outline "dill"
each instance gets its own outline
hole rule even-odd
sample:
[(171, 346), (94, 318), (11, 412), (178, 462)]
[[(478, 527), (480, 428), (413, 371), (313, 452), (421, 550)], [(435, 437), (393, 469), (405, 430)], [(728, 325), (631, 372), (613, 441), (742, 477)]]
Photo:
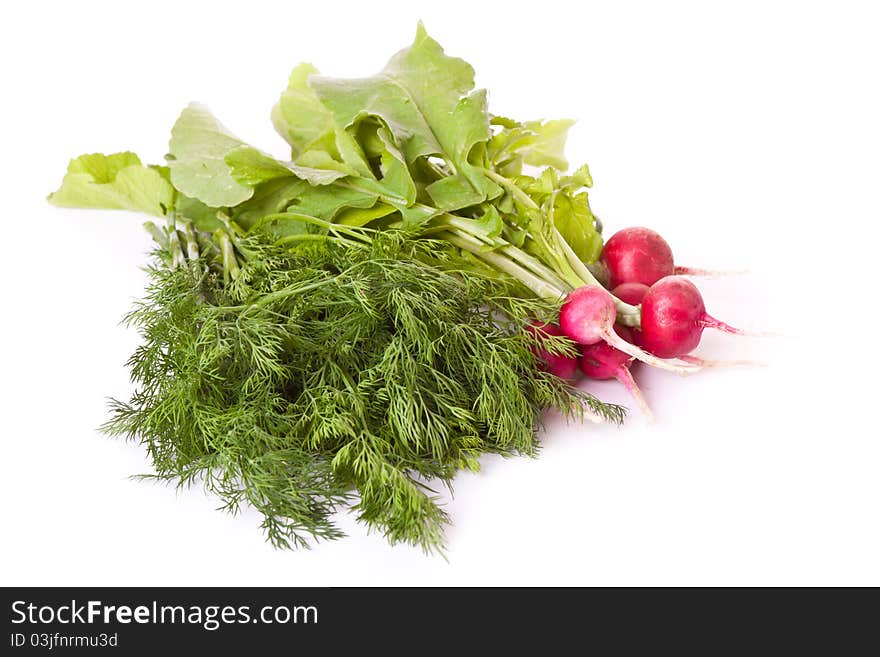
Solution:
[(464, 265), (429, 240), (413, 241), (388, 232), (377, 235), (368, 248), (330, 242), (307, 244), (292, 252), (252, 238), (241, 244), (252, 256), (243, 262), (235, 285), (225, 285), (222, 274), (195, 263), (177, 268), (153, 266), (148, 293), (126, 319), (141, 332), (143, 343), (128, 362), (137, 390), (128, 402), (114, 401), (106, 432), (141, 441), (150, 453), (156, 477), (186, 485), (198, 482), (221, 499), (225, 509), (236, 513), (245, 502), (265, 516), (262, 526), (270, 542), (281, 547), (304, 547), (310, 539), (333, 539), (342, 536), (331, 517), (338, 509), (351, 506), (361, 520), (393, 542), (411, 543), (431, 552), (442, 549), (446, 514), (424, 481), (436, 479), (448, 484), (459, 469), (477, 470), (482, 453), (535, 455), (543, 409), (554, 408), (575, 419), (587, 409), (618, 422), (622, 409), (602, 403), (537, 367), (530, 346), (534, 336), (520, 329), (528, 318), (554, 312), (547, 302), (517, 296), (512, 284)]

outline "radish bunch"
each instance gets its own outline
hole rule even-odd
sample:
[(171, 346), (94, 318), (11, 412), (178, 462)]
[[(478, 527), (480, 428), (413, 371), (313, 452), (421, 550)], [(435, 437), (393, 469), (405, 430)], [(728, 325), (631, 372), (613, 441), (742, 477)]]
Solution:
[[(692, 373), (708, 365), (722, 364), (718, 361), (707, 361), (690, 354), (699, 344), (704, 329), (710, 328), (741, 335), (745, 333), (707, 314), (702, 297), (696, 286), (683, 275), (713, 274), (705, 270), (676, 267), (669, 244), (657, 233), (646, 228), (637, 227), (620, 230), (605, 243), (601, 259), (608, 273), (608, 290), (598, 285), (579, 287), (568, 294), (559, 314), (559, 326), (551, 325), (541, 327), (551, 335), (565, 335), (581, 347), (580, 370), (585, 376), (595, 379), (617, 379), (626, 387), (650, 419), (651, 412), (630, 371), (636, 359), (651, 366), (681, 374)], [(571, 381), (576, 371), (574, 358), (545, 354), (541, 356), (549, 370)], [(619, 322), (617, 305), (621, 302), (637, 307), (639, 314), (625, 316), (626, 327)]]

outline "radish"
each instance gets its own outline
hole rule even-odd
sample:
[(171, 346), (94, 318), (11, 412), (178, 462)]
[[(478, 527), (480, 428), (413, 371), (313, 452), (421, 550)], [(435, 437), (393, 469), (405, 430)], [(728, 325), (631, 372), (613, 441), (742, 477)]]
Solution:
[[(653, 421), (653, 415), (641, 391), (634, 380), (630, 371), (630, 367), (633, 362), (633, 357), (604, 342), (599, 342), (591, 345), (584, 346), (580, 364), (581, 370), (585, 376), (599, 380), (618, 379), (637, 401), (642, 411), (649, 421)], [(615, 324), (614, 330), (623, 339), (630, 342), (632, 337), (629, 329)]]
[(668, 243), (657, 233), (645, 227), (632, 227), (619, 230), (605, 243), (601, 258), (608, 269), (610, 287), (616, 287), (622, 283), (641, 283), (649, 286), (658, 280), (673, 273), (674, 269), (673, 255)]
[(662, 278), (673, 275), (714, 276), (743, 272), (722, 272), (686, 267), (675, 267), (672, 251), (668, 243), (656, 232), (644, 227), (630, 227), (618, 231), (607, 241), (603, 249), (601, 260), (605, 265), (609, 276), (609, 286), (613, 288), (625, 283), (639, 283), (650, 286)]
[(649, 291), (649, 286), (641, 283), (633, 282), (622, 283), (613, 288), (611, 294), (626, 303), (636, 306), (640, 305), (645, 295)]
[(628, 342), (615, 333), (613, 329), (616, 317), (616, 311), (614, 299), (609, 292), (598, 286), (583, 286), (571, 292), (560, 310), (559, 323), (562, 330), (568, 337), (582, 345), (589, 345), (604, 342), (637, 359), (659, 368), (682, 374), (694, 372), (699, 368), (692, 366), (683, 366), (666, 362)]
[[(564, 380), (573, 381), (579, 370), (579, 358), (558, 353), (553, 353), (534, 344), (531, 349), (540, 362), (542, 368)], [(539, 342), (544, 342), (549, 336), (558, 337), (565, 335), (556, 324), (544, 324), (536, 322), (525, 328), (537, 337)]]
[(671, 358), (688, 354), (699, 344), (703, 329), (709, 327), (733, 334), (745, 335), (746, 333), (714, 318), (706, 313), (704, 302), (696, 286), (685, 278), (677, 276), (668, 276), (653, 284), (641, 302), (641, 334), (639, 338), (640, 347), (660, 358)]
[[(624, 302), (635, 306), (639, 306), (650, 288), (642, 283), (623, 283), (612, 289), (612, 295)], [(640, 347), (641, 332), (638, 328), (630, 327), (630, 338), (628, 341)], [(699, 363), (690, 363), (694, 365)]]
[[(640, 283), (622, 283), (612, 290), (612, 294), (626, 303), (639, 306), (650, 288)], [(701, 367), (752, 366), (764, 366), (764, 363), (748, 360), (713, 360), (691, 355), (678, 355), (679, 360)], [(628, 341), (641, 347), (641, 331), (630, 327)]]

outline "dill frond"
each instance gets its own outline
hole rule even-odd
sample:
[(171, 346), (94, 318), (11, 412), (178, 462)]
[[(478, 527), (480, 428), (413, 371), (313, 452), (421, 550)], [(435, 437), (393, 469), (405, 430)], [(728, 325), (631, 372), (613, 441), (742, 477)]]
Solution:
[[(151, 267), (148, 294), (125, 319), (141, 333), (143, 341), (128, 363), (137, 390), (128, 402), (114, 401), (106, 432), (142, 442), (150, 453), (156, 477), (185, 486), (198, 483), (219, 497), (224, 509), (234, 513), (247, 503), (264, 515), (263, 528), (269, 540), (278, 547), (305, 547), (311, 539), (333, 539), (342, 536), (332, 517), (339, 508), (352, 507), (360, 520), (392, 541), (417, 545), (428, 551), (442, 551), (447, 517), (436, 497), (420, 481), (436, 479), (448, 484), (459, 469), (477, 470), (483, 453), (535, 455), (538, 447), (537, 433), (544, 409), (554, 408), (573, 418), (587, 409), (619, 422), (623, 411), (577, 390), (535, 366), (531, 334), (520, 329), (529, 318), (553, 315), (552, 304), (522, 295), (513, 281), (480, 272), (434, 241), (408, 239), (391, 231), (377, 235), (367, 249), (328, 241), (303, 242), (292, 252), (250, 237), (243, 245), (249, 252), (234, 282), (226, 283), (219, 273), (195, 267)], [(566, 349), (564, 342), (549, 348)]]

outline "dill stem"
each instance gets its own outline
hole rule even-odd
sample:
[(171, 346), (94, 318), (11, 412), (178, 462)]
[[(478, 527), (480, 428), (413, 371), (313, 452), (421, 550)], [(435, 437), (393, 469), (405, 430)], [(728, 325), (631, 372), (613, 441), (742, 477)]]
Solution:
[(348, 227), (342, 224), (325, 221), (308, 215), (288, 212), (281, 213), (275, 213), (264, 216), (260, 221), (261, 224), (267, 222), (279, 219), (291, 219), (324, 228), (335, 233), (340, 233), (369, 244), (373, 240), (366, 234), (370, 229), (361, 228), (357, 229)]
[(321, 234), (310, 234), (299, 234), (289, 235), (281, 238), (274, 243), (280, 247), (293, 242), (313, 241), (336, 242), (348, 247), (364, 248), (368, 245), (341, 237)]

